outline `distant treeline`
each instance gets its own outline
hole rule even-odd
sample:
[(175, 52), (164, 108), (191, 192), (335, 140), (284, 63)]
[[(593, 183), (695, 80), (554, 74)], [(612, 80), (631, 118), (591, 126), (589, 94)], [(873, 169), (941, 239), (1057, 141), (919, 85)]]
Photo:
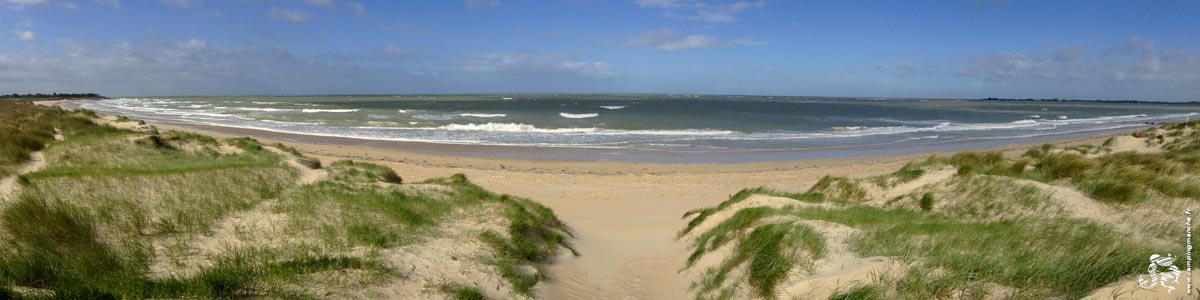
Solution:
[(41, 93), (33, 94), (24, 94), (12, 93), (14, 94), (0, 95), (0, 98), (19, 99), (108, 99), (105, 97), (96, 93), (57, 93), (45, 94)]
[(1177, 102), (1157, 101), (1129, 100), (1107, 100), (1085, 99), (1063, 99), (1055, 98), (1045, 99), (1047, 98), (1040, 99), (1026, 98), (1022, 99), (1012, 98), (1002, 98), (988, 97), (990, 98), (979, 99), (986, 101), (1039, 101), (1062, 102), (1070, 101), (1071, 102), (1090, 102), (1113, 103), (1142, 103), (1165, 104), (1186, 104), (1195, 105), (1200, 104), (1200, 101)]

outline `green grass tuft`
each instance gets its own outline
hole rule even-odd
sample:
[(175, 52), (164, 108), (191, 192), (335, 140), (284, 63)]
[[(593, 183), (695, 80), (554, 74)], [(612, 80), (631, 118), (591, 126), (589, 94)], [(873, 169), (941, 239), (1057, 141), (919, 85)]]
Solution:
[(923, 194), (919, 200), (919, 206), (922, 210), (927, 211), (932, 210), (934, 202), (933, 194), (928, 192)]
[(885, 299), (883, 289), (876, 285), (858, 285), (844, 292), (839, 292), (829, 297), (829, 300), (878, 300)]
[(477, 287), (458, 284), (443, 284), (439, 286), (439, 290), (448, 295), (453, 299), (458, 300), (483, 300), (487, 299), (483, 292)]

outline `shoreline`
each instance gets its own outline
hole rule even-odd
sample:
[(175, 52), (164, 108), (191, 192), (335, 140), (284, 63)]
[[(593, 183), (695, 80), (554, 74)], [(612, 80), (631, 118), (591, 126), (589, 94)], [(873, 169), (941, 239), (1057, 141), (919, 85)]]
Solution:
[[(327, 140), (317, 137), (258, 130), (204, 125), (200, 126), (185, 126), (148, 123), (161, 129), (191, 132), (221, 137), (250, 137), (269, 143), (281, 143), (298, 149), (302, 152), (324, 157), (412, 164), (429, 167), (466, 168), (480, 170), (499, 170), (519, 172), (562, 174), (596, 174), (607, 175), (640, 174), (663, 175), (675, 173), (742, 173), (789, 170), (838, 166), (920, 160), (932, 155), (950, 155), (961, 151), (890, 154), (863, 156), (736, 163), (665, 163), (589, 160), (572, 160), (476, 156), (451, 153), (428, 153), (423, 151), (401, 148), (396, 145), (378, 145), (365, 140), (361, 144), (329, 143), (324, 141), (357, 140), (347, 138)], [(996, 147), (962, 150), (967, 151), (1001, 151), (1008, 157), (1018, 156), (1027, 150), (1047, 143), (1062, 146), (1072, 146), (1084, 144), (1098, 144), (1110, 137), (1123, 134), (1106, 133), (1102, 135), (1080, 138), (1069, 138), (1043, 143), (1031, 143), (1011, 144)], [(412, 143), (436, 146), (441, 144), (409, 142), (395, 142), (406, 144)], [(467, 146), (487, 149), (495, 146)]]
[[(555, 147), (444, 144), (424, 142), (375, 140), (285, 133), (272, 131), (162, 120), (148, 120), (147, 124), (163, 129), (192, 132), (221, 137), (249, 137), (272, 143), (281, 143), (320, 156), (414, 164), (425, 166), (565, 174), (659, 174), (682, 173), (736, 173), (791, 170), (840, 165), (919, 160), (933, 154), (948, 155), (963, 151), (1002, 151), (1007, 156), (1016, 156), (1028, 149), (1047, 143), (1063, 146), (1098, 143), (1110, 137), (1125, 134), (1139, 128), (1135, 127), (1053, 136), (1037, 142), (1003, 143), (992, 146), (967, 147), (950, 151), (926, 151), (796, 159), (789, 159), (743, 162), (653, 162), (595, 159), (571, 159), (538, 157), (538, 155), (552, 153), (568, 153), (583, 157), (603, 151), (599, 149)], [(38, 105), (56, 106), (66, 109), (78, 109), (67, 105), (72, 100), (36, 101)], [(659, 155), (685, 157), (689, 154), (647, 150), (666, 154)], [(498, 153), (522, 153), (518, 157), (492, 156)], [(755, 151), (760, 154), (785, 151)]]

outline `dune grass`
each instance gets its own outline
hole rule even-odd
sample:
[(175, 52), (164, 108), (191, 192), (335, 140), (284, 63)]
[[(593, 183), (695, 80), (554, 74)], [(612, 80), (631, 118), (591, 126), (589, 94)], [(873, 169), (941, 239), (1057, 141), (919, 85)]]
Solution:
[[(840, 204), (836, 206), (743, 207), (711, 229), (694, 234), (691, 243), (692, 254), (685, 262), (685, 268), (692, 268), (701, 258), (722, 247), (734, 247), (718, 266), (708, 269), (692, 284), (696, 299), (726, 299), (742, 296), (773, 300), (787, 270), (805, 271), (805, 262), (786, 259), (786, 253), (801, 254), (793, 257), (820, 259), (821, 236), (805, 226), (794, 226), (805, 220), (832, 222), (860, 230), (848, 239), (850, 249), (861, 257), (886, 256), (909, 263), (905, 273), (883, 276), (869, 284), (846, 287), (833, 295), (832, 299), (910, 299), (983, 298), (994, 292), (996, 285), (1014, 288), (1007, 296), (1014, 299), (1079, 298), (1100, 287), (1144, 271), (1144, 260), (1151, 254), (1178, 251), (1159, 242), (1147, 242), (1108, 225), (1066, 216), (1052, 199), (1053, 194), (1034, 185), (1016, 183), (1025, 180), (1072, 187), (1105, 205), (1120, 206), (1169, 199), (1200, 200), (1200, 188), (1195, 179), (1200, 171), (1200, 122), (1195, 121), (1135, 132), (1134, 137), (1145, 137), (1164, 151), (1145, 153), (1111, 151), (1113, 138), (1099, 146), (1078, 146), (1060, 150), (1051, 144), (1033, 148), (1020, 157), (1008, 158), (996, 151), (965, 151), (947, 157), (933, 156), (922, 162), (913, 162), (890, 174), (861, 180), (824, 176), (805, 195), (820, 195), (820, 200)], [(944, 182), (926, 186), (887, 202), (882, 208), (860, 204), (866, 194), (856, 185), (865, 180), (886, 188), (921, 177), (924, 169), (941, 165), (956, 167), (958, 176)], [(756, 194), (788, 194), (758, 189), (740, 192), (718, 206), (689, 211), (684, 218), (692, 218), (678, 236), (684, 237), (714, 214)], [(732, 275), (729, 265), (756, 260), (773, 263), (744, 268), (745, 275)], [(753, 292), (739, 295), (738, 289)]]
[(867, 193), (864, 189), (848, 178), (831, 176), (826, 175), (810, 188), (807, 194), (819, 194), (823, 195), (829, 199), (836, 199), (841, 201), (854, 202), (864, 201)]
[[(825, 241), (823, 236), (807, 225), (794, 222), (771, 222), (772, 217), (776, 217), (781, 210), (768, 207), (754, 207), (739, 210), (732, 216), (694, 238), (688, 247), (693, 250), (686, 263), (685, 269), (692, 268), (703, 256), (723, 247), (731, 247), (733, 253), (718, 264), (703, 271), (702, 280), (693, 283), (692, 289), (698, 299), (730, 299), (737, 296), (738, 281), (731, 282), (731, 274), (739, 267), (744, 270), (746, 282), (757, 296), (767, 299), (775, 299), (775, 287), (782, 282), (793, 268), (810, 269), (813, 261), (822, 257), (825, 252)], [(771, 191), (766, 189), (750, 189), (734, 195), (727, 203), (735, 203), (746, 198), (755, 191)], [(792, 195), (799, 199), (822, 198), (819, 194)], [(689, 227), (681, 231), (679, 237), (688, 234), (696, 225), (689, 223)], [(702, 211), (695, 219), (706, 215)]]
[(724, 201), (715, 207), (696, 209), (691, 210), (685, 213), (682, 218), (687, 218), (696, 215), (688, 223), (688, 225), (677, 233), (676, 238), (681, 237), (689, 232), (697, 226), (705, 221), (708, 217), (717, 212), (726, 209), (730, 206), (738, 203), (747, 199), (753, 195), (764, 195), (788, 198), (809, 203), (822, 203), (825, 199), (824, 195), (819, 193), (790, 193), (782, 192), (763, 187), (757, 187), (759, 188), (743, 189), (731, 196), (728, 200)]
[(476, 287), (459, 284), (444, 284), (438, 287), (442, 292), (448, 294), (453, 300), (483, 300), (487, 299), (484, 293), (477, 288)]
[(882, 289), (876, 285), (869, 284), (867, 285), (861, 285), (853, 287), (843, 292), (836, 293), (829, 298), (829, 300), (875, 300), (884, 299), (884, 294)]
[[(1164, 133), (1176, 136), (1169, 143), (1170, 147), (1163, 146), (1165, 151), (1156, 153), (1114, 152), (1107, 150), (1095, 150), (1106, 146), (1078, 146), (1066, 149), (1057, 149), (1049, 144), (1028, 150), (1020, 159), (1006, 160), (997, 152), (981, 152), (971, 151), (961, 152), (947, 159), (937, 159), (932, 163), (946, 163), (958, 167), (959, 175), (984, 174), (1034, 180), (1047, 183), (1067, 183), (1098, 200), (1113, 203), (1131, 203), (1155, 197), (1174, 197), (1200, 200), (1200, 183), (1185, 179), (1187, 175), (1195, 175), (1200, 172), (1200, 136), (1193, 128), (1200, 126), (1196, 121), (1163, 126), (1170, 129), (1154, 129), (1155, 137)], [(1134, 136), (1147, 136), (1148, 129), (1136, 132)], [(1095, 154), (1099, 156), (1089, 157), (1084, 154)]]
[(532, 288), (540, 281), (547, 278), (541, 266), (550, 262), (559, 253), (560, 249), (565, 249), (577, 256), (581, 254), (569, 243), (575, 234), (551, 210), (535, 202), (507, 195), (498, 195), (487, 191), (473, 184), (462, 174), (456, 174), (448, 179), (435, 180), (432, 182), (444, 182), (459, 190), (459, 197), (503, 204), (505, 208), (504, 215), (510, 220), (506, 234), (490, 230), (481, 233), (480, 238), (496, 250), (498, 255), (491, 261), (498, 269), (501, 275), (513, 285), (515, 292), (532, 297)]
[[(479, 263), (494, 265), (497, 273), (510, 280), (516, 293), (528, 295), (543, 275), (521, 272), (527, 268), (540, 268), (562, 249), (571, 249), (569, 229), (550, 210), (530, 200), (494, 194), (470, 183), (462, 174), (428, 181), (428, 185), (443, 186), (430, 192), (401, 188), (402, 178), (389, 168), (374, 164), (346, 161), (333, 163), (324, 170), (330, 176), (313, 184), (298, 185), (299, 172), (285, 163), (285, 158), (252, 138), (217, 139), (193, 133), (121, 130), (93, 123), (94, 113), (83, 111), (71, 112), (23, 103), (15, 109), (24, 119), (0, 119), (7, 139), (20, 142), (0, 145), (11, 157), (0, 165), (10, 171), (22, 162), (19, 153), (41, 150), (46, 158), (45, 168), (23, 176), (18, 198), (0, 208), (0, 298), (43, 297), (18, 291), (15, 287), (48, 291), (52, 297), (70, 299), (178, 298), (319, 298), (331, 289), (350, 294), (408, 276), (380, 253), (418, 244), (441, 235), (441, 227), (463, 212), (475, 212), (476, 218), (499, 219), (509, 230), (487, 238), (468, 234), (468, 239), (478, 238), (496, 257)], [(261, 216), (281, 216), (282, 232), (255, 232), (247, 223)], [(190, 253), (201, 252), (201, 241), (223, 233), (220, 239), (245, 241), (217, 246), (200, 257)], [(453, 296), (463, 299), (480, 299), (484, 292), (454, 282)], [(352, 278), (354, 290), (336, 286), (333, 271), (363, 274)], [(66, 135), (66, 141), (53, 141), (54, 128)], [(290, 148), (275, 146), (287, 154), (303, 158)], [(262, 242), (263, 235), (283, 242)]]

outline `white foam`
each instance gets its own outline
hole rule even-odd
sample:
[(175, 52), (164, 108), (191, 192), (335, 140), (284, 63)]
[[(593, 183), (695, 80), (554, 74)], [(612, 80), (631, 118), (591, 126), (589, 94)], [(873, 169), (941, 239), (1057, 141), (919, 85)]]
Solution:
[(247, 107), (237, 107), (234, 109), (249, 111), (260, 111), (269, 112), (290, 111), (294, 111), (294, 109), (269, 108)]
[(506, 114), (499, 114), (477, 113), (463, 113), (458, 115), (466, 117), (489, 118), (506, 117)]
[(401, 109), (397, 111), (400, 113), (407, 113), (410, 111), (408, 110)]
[(269, 105), (272, 104), (282, 104), (282, 102), (252, 102), (250, 103), (259, 104)]
[(410, 128), (414, 129), (465, 131), (510, 132), (535, 133), (565, 133), (599, 135), (662, 135), (666, 136), (675, 135), (692, 136), (703, 135), (707, 136), (714, 135), (728, 135), (735, 132), (723, 130), (693, 129), (671, 130), (627, 130), (594, 128), (590, 127), (586, 128), (540, 128), (532, 125), (517, 123), (488, 123), (480, 124), (470, 123), (468, 124), (449, 124), (444, 126), (432, 128)]
[(316, 122), (291, 122), (285, 121), (267, 120), (263, 119), (265, 120), (259, 120), (261, 121), (271, 123), (289, 125), (320, 125), (324, 123)]
[(307, 113), (328, 112), (344, 113), (345, 112), (355, 112), (359, 110), (360, 109), (302, 109), (302, 112)]
[(538, 128), (532, 125), (513, 123), (495, 123), (477, 124), (472, 123), (468, 124), (450, 124), (436, 128), (437, 129), (456, 131), (477, 131), (500, 132), (529, 132), (552, 133), (574, 133), (595, 132), (599, 130), (598, 128), (562, 128), (548, 129)]
[(833, 131), (842, 131), (861, 130), (867, 128), (863, 126), (836, 126), (828, 129), (828, 130)]
[(617, 110), (622, 109), (628, 107), (626, 106), (599, 106), (599, 107), (610, 110)]
[(416, 115), (412, 117), (414, 118), (424, 120), (440, 121), (451, 120), (456, 118), (458, 116), (452, 115), (428, 115), (422, 114), (424, 115)]
[(560, 114), (559, 115), (565, 118), (579, 119), (586, 118), (591, 118), (596, 117), (600, 114), (596, 113), (580, 114), (575, 114), (560, 112)]

